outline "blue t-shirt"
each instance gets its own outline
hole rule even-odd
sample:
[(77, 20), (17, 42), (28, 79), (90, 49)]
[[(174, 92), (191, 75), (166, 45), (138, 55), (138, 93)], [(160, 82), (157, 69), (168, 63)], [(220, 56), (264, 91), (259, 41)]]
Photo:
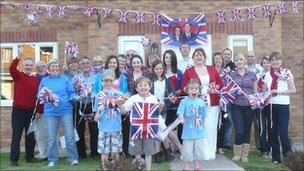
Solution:
[(183, 116), (185, 120), (183, 127), (182, 135), (182, 139), (192, 139), (203, 138), (204, 136), (204, 130), (203, 126), (202, 121), (206, 116), (206, 107), (205, 103), (202, 99), (198, 98), (194, 98), (186, 97), (180, 102), (177, 112), (178, 116)]
[(112, 98), (117, 99), (119, 96), (123, 94), (121, 91), (113, 89), (110, 90), (104, 89), (97, 94), (97, 98), (95, 100), (94, 108), (94, 112), (98, 112), (100, 117), (99, 120), (99, 131), (102, 132), (116, 132), (121, 131), (122, 128), (121, 123), (121, 113), (117, 105), (115, 104), (110, 103), (110, 99)]

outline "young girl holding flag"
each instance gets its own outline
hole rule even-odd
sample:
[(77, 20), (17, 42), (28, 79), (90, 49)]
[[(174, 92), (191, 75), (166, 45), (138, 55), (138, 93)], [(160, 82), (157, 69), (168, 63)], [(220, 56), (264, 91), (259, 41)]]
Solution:
[[(152, 67), (151, 69), (154, 77), (153, 84), (151, 91), (151, 93), (155, 95), (158, 99), (165, 102), (165, 104), (164, 108), (161, 113), (161, 116), (163, 120), (165, 120), (167, 116), (167, 112), (171, 107), (172, 103), (170, 97), (171, 95), (171, 97), (175, 96), (174, 89), (171, 82), (168, 78), (165, 77), (165, 73), (166, 73), (164, 64), (161, 60), (157, 60), (153, 62)], [(172, 151), (170, 148), (168, 139), (167, 138), (164, 142), (166, 160), (169, 161), (174, 159), (174, 158), (171, 152)], [(180, 152), (182, 148), (182, 146), (178, 139), (177, 134), (170, 131), (168, 135), (169, 135), (169, 138), (179, 149)], [(162, 154), (158, 153), (154, 156), (157, 163), (163, 162), (161, 160), (161, 155)], [(156, 151), (160, 151), (161, 142), (156, 142)], [(161, 131), (163, 130), (158, 130)]]

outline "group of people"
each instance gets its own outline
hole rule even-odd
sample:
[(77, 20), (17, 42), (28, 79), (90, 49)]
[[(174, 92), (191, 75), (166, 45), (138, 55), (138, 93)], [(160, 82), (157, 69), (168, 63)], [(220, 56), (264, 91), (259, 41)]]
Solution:
[[(234, 153), (232, 160), (247, 162), (250, 148), (250, 135), (252, 122), (256, 121), (260, 129), (259, 143), (262, 156), (266, 158), (271, 154), (273, 164), (281, 163), (279, 137), (282, 145), (284, 155), (292, 151), (288, 135), (290, 93), (296, 93), (292, 73), (283, 66), (283, 56), (278, 52), (273, 52), (268, 56), (263, 57), (260, 65), (256, 63), (256, 54), (251, 50), (245, 55), (236, 53), (232, 62), (232, 51), (227, 48), (220, 52), (213, 53), (213, 66), (206, 65), (206, 54), (203, 48), (197, 48), (190, 57), (190, 46), (184, 42), (179, 46), (183, 58), (178, 60), (176, 53), (172, 50), (165, 51), (162, 58), (155, 54), (149, 54), (146, 67), (140, 55), (132, 53), (108, 56), (104, 63), (101, 57), (90, 58), (85, 56), (68, 58), (67, 64), (61, 73), (59, 61), (52, 59), (46, 64), (40, 61), (35, 64), (36, 75), (32, 75), (34, 61), (30, 58), (23, 59), (23, 72), (17, 69), (20, 58), (13, 59), (9, 69), (14, 81), (14, 98), (12, 114), (12, 126), (13, 130), (10, 161), (12, 166), (17, 166), (20, 153), (20, 140), (24, 128), (27, 133), (33, 114), (39, 121), (39, 128), (36, 132), (36, 138), (38, 145), (39, 155), (34, 157), (35, 137), (32, 132), (25, 136), (25, 154), (26, 162), (36, 162), (38, 157), (42, 161), (48, 160), (50, 168), (58, 162), (57, 140), (59, 124), (63, 125), (68, 161), (73, 165), (77, 165), (79, 159), (87, 158), (85, 138), (85, 126), (88, 122), (90, 137), (90, 154), (92, 158), (101, 158), (102, 168), (106, 170), (112, 164), (118, 162), (120, 157), (129, 155), (136, 156), (132, 163), (140, 169), (145, 164), (147, 170), (151, 169), (153, 155), (155, 162), (164, 162), (163, 157), (168, 161), (174, 159), (173, 152), (179, 151), (181, 155), (180, 159), (184, 161), (184, 170), (189, 170), (189, 162), (194, 161), (194, 169), (201, 170), (200, 160), (215, 160), (217, 151), (224, 154), (223, 148), (233, 149)], [(147, 135), (153, 130), (140, 128), (142, 132), (137, 137), (131, 127), (130, 119), (136, 110), (142, 116), (148, 107), (152, 113), (154, 107), (159, 109), (159, 122), (163, 121), (167, 127), (177, 120), (181, 122), (176, 129), (170, 130), (165, 140), (161, 141)], [(234, 103), (227, 106), (227, 111), (223, 112), (219, 105), (219, 91), (228, 84), (225, 78), (225, 74), (230, 76), (239, 87)], [(263, 109), (252, 109), (249, 100), (244, 95), (270, 91), (272, 95), (267, 106)], [(41, 92), (47, 90), (58, 99), (56, 103), (47, 98), (41, 105)], [(233, 126), (235, 131), (235, 138), (232, 142), (232, 130)], [(75, 141), (76, 132), (80, 139)]]

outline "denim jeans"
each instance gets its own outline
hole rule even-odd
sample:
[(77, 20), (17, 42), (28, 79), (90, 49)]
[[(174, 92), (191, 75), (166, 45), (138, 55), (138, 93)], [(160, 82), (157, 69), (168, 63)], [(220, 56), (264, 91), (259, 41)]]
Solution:
[(227, 111), (228, 117), (222, 120), (223, 124), (223, 126), (222, 124), (224, 130), (223, 147), (225, 148), (232, 149), (233, 144), (232, 139), (233, 122), (232, 116), (231, 105), (228, 105), (227, 107)]
[(269, 141), (270, 135), (270, 116), (269, 105), (264, 108), (265, 109), (259, 110), (258, 109), (257, 121), (258, 119), (259, 134), (259, 138), (260, 146), (259, 150), (260, 150), (262, 154), (266, 152), (266, 153), (270, 152), (270, 145)]
[(290, 140), (288, 134), (288, 128), (290, 113), (289, 105), (285, 105), (271, 104), (270, 107), (272, 123), (273, 123), (270, 132), (271, 138), (270, 136), (270, 141), (272, 149), (272, 160), (280, 163), (281, 161), (280, 152), (279, 135), (280, 137), (280, 141), (282, 146), (283, 154), (285, 157), (288, 152), (291, 152), (291, 147)]
[(34, 134), (33, 132), (27, 135), (28, 130), (31, 120), (33, 114), (33, 110), (22, 109), (13, 107), (12, 112), (12, 118), (11, 122), (12, 126), (12, 138), (11, 147), (10, 160), (13, 161), (17, 161), (19, 160), (20, 152), (20, 143), (23, 131), (24, 129), (25, 131), (25, 135), (24, 133), (25, 141), (25, 159), (29, 160), (34, 158), (35, 141)]
[(236, 145), (240, 145), (246, 143), (246, 144), (250, 144), (250, 139), (251, 127), (254, 117), (254, 113), (250, 106), (240, 106), (232, 104), (232, 115), (235, 131), (235, 139), (234, 144)]
[(57, 141), (57, 134), (60, 122), (64, 128), (64, 133), (66, 144), (67, 155), (70, 161), (77, 160), (78, 160), (78, 154), (74, 136), (74, 130), (72, 114), (66, 114), (68, 115), (58, 116), (49, 116), (45, 117), (45, 122), (47, 127), (48, 139), (48, 158), (49, 162), (54, 162), (55, 164), (58, 160)]

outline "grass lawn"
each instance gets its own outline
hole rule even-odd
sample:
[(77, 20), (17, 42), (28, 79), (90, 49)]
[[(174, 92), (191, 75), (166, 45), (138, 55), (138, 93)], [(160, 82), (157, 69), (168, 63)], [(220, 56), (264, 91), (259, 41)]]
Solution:
[[(275, 166), (271, 164), (271, 159), (265, 159), (261, 157), (260, 151), (255, 150), (251, 150), (249, 156), (248, 161), (247, 163), (241, 162), (235, 162), (237, 165), (245, 169), (246, 170), (259, 170), (257, 171), (264, 170), (272, 170), (279, 171), (277, 170), (289, 171), (290, 169), (283, 164), (275, 165)], [(229, 158), (230, 160), (233, 156), (233, 150), (224, 150), (225, 152), (225, 156)]]
[[(1, 153), (0, 156), (0, 170), (44, 170), (65, 170), (63, 171), (70, 170), (95, 170), (93, 171), (99, 170), (100, 162), (100, 160), (96, 159), (88, 158), (80, 161), (78, 166), (71, 166), (66, 160), (66, 158), (60, 158), (59, 163), (58, 163), (53, 167), (49, 167), (47, 166), (48, 162), (36, 163), (26, 163), (24, 159), (24, 153), (21, 153), (20, 159), (18, 163), (20, 165), (17, 167), (10, 167), (9, 153)], [(153, 163), (152, 166), (152, 170), (170, 170), (170, 167), (168, 163), (158, 164)], [(131, 163), (131, 158), (130, 161)]]
[[(0, 153), (0, 170), (56, 170), (95, 170), (99, 170), (100, 160), (96, 159), (88, 158), (80, 161), (78, 166), (71, 166), (66, 160), (66, 158), (60, 158), (59, 163), (56, 164), (55, 167), (47, 167), (48, 162), (36, 163), (26, 163), (24, 159), (24, 153), (21, 153), (20, 159), (18, 163), (20, 165), (17, 167), (10, 167), (9, 153)], [(277, 170), (289, 171), (290, 169), (285, 166), (286, 165), (281, 164), (273, 166), (270, 159), (263, 159), (260, 154), (260, 152), (256, 150), (251, 150), (249, 157), (249, 163), (237, 162), (235, 163), (246, 170), (272, 170), (279, 171)], [(170, 170), (169, 163), (158, 164), (154, 163), (152, 165), (152, 170)], [(233, 156), (233, 150), (225, 150), (225, 156), (231, 159)], [(130, 161), (131, 164), (131, 158)]]

